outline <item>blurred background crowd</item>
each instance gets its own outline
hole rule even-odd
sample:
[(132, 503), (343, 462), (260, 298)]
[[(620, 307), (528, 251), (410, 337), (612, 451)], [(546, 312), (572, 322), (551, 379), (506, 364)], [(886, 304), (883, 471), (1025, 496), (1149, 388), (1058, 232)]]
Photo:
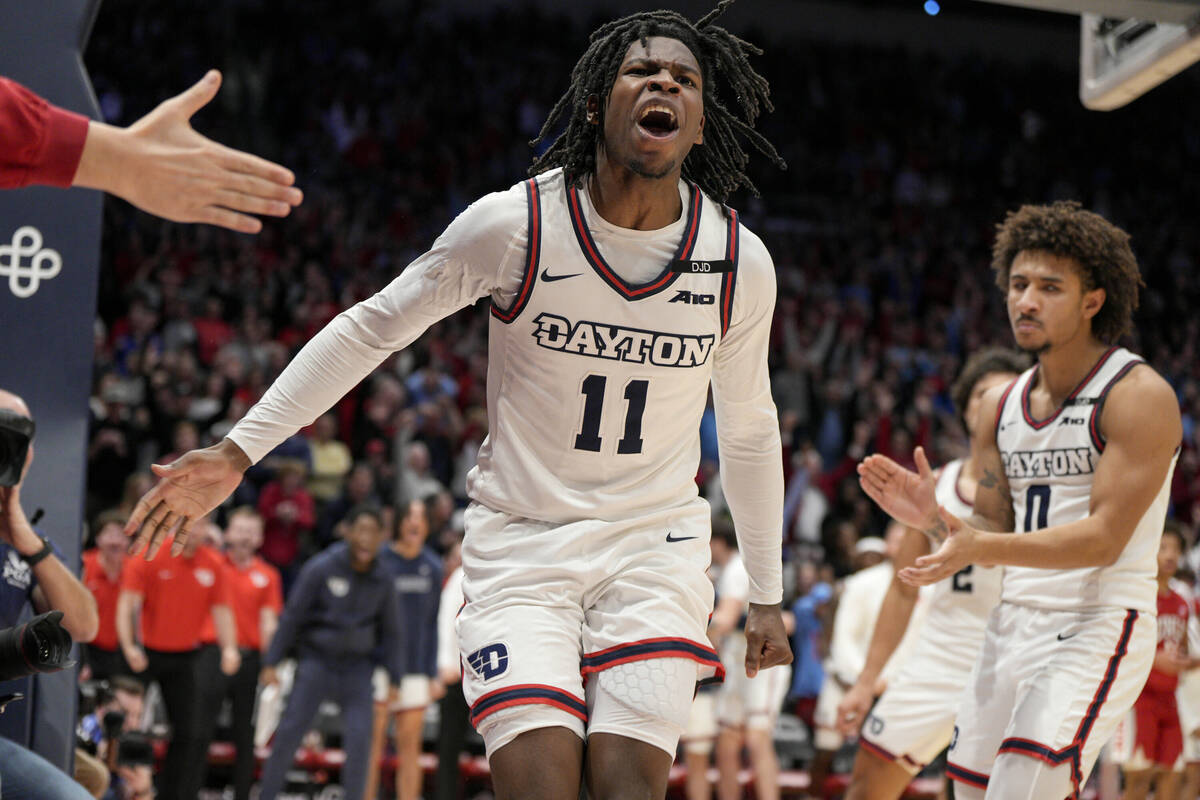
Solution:
[[(909, 463), (914, 445), (924, 445), (937, 465), (965, 453), (966, 440), (948, 390), (966, 355), (984, 346), (1012, 341), (989, 263), (993, 226), (1020, 203), (1074, 198), (1131, 232), (1146, 284), (1130, 345), (1175, 386), (1184, 418), (1184, 443), (1172, 490), (1172, 513), (1193, 536), (1200, 519), (1200, 316), (1200, 229), (1193, 224), (1200, 186), (1185, 176), (1200, 157), (1197, 71), (1183, 74), (1121, 112), (1085, 112), (1070, 91), (1075, 76), (1056, 64), (915, 53), (902, 48), (815, 42), (757, 29), (738, 32), (766, 49), (755, 66), (770, 79), (776, 109), (757, 125), (790, 164), (785, 173), (759, 163), (751, 171), (762, 197), (742, 193), (731, 200), (776, 260), (779, 290), (772, 344), (772, 380), (784, 444), (786, 605), (804, 615), (788, 706), (801, 720), (820, 687), (829, 634), (829, 589), (881, 548), (860, 541), (883, 535), (885, 520), (857, 486), (853, 466), (872, 451)], [(170, 2), (149, 12), (131, 0), (106, 0), (85, 57), (106, 119), (126, 125), (214, 65), (226, 73), (217, 107), (195, 120), (206, 134), (286, 164), (306, 193), (305, 204), (255, 237), (160, 222), (116, 200), (107, 200), (88, 459), (87, 512), (90, 521), (113, 509), (126, 513), (152, 482), (147, 467), (219, 440), (260, 396), (303, 344), (339, 311), (381, 289), (475, 198), (521, 180), (532, 156), (529, 147), (593, 27), (527, 7), (438, 22), (421, 2), (367, 5), (348, 14), (338, 5), (299, 0), (280, 15), (264, 0)], [(285, 598), (303, 562), (339, 538), (347, 512), (365, 503), (394, 509), (420, 498), (428, 510), (430, 548), (451, 560), (465, 502), (465, 476), (487, 431), (485, 404), (487, 300), (436, 325), (411, 348), (390, 358), (331, 411), (256, 465), (214, 525), (224, 526), (233, 507), (252, 506), (262, 516), (262, 558), (280, 571)], [(719, 518), (723, 511), (712, 414), (706, 420), (697, 482)]]

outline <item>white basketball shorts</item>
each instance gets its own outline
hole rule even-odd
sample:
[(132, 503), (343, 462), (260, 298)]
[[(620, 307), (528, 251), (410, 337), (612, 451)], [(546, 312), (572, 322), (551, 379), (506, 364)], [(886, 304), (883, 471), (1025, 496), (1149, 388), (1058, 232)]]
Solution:
[[(754, 678), (747, 678), (743, 661), (736, 664), (725, 663), (726, 670), (725, 679), (719, 691), (716, 711), (719, 722), (726, 726), (769, 731), (773, 729), (789, 687), (791, 672), (790, 666), (777, 666), (759, 671)], [(739, 631), (730, 635), (739, 636), (745, 635)]]
[(1153, 660), (1157, 636), (1155, 615), (1133, 610), (1053, 611), (1002, 603), (990, 616), (984, 642), (960, 710), (950, 748), (947, 773), (952, 779), (987, 791), (987, 798), (1076, 798), (1099, 753), (1142, 690)]
[[(432, 703), (431, 680), (428, 675), (404, 675), (399, 686), (399, 696), (397, 701), (389, 706), (389, 710), (394, 712), (418, 709), (423, 709)], [(374, 701), (378, 704), (386, 703), (390, 682), (385, 668), (377, 667), (373, 674), (373, 689)]]
[(923, 636), (916, 642), (912, 653), (866, 718), (860, 732), (860, 743), (864, 748), (915, 775), (936, 757), (951, 742), (955, 719), (970, 679), (978, 651), (978, 641), (964, 636), (968, 646), (957, 651), (925, 646), (927, 637)]
[[(655, 701), (640, 704), (655, 716), (669, 716), (674, 734), (620, 729), (620, 733), (667, 748), (672, 752), (686, 723), (696, 681), (722, 677), (719, 659), (705, 636), (715, 592), (705, 573), (710, 560), (709, 505), (698, 499), (681, 507), (629, 520), (554, 524), (513, 517), (472, 503), (465, 512), (466, 533), (462, 549), (465, 604), (456, 620), (464, 672), (463, 688), (475, 725), (490, 753), (525, 731), (552, 726), (567, 727), (582, 738), (594, 731), (616, 732), (612, 722), (593, 718), (583, 683), (617, 666), (651, 659), (681, 659), (695, 666), (685, 687), (663, 687), (657, 693), (681, 708), (661, 710)], [(653, 671), (646, 677), (681, 674), (674, 669)]]

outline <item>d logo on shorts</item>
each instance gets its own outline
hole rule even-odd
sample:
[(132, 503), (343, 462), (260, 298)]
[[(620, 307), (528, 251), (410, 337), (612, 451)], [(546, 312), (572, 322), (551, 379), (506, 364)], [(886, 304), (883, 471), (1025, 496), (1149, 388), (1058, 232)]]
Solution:
[(481, 648), (467, 656), (467, 661), (472, 670), (486, 682), (502, 674), (507, 670), (509, 661), (507, 647), (502, 643), (494, 643)]

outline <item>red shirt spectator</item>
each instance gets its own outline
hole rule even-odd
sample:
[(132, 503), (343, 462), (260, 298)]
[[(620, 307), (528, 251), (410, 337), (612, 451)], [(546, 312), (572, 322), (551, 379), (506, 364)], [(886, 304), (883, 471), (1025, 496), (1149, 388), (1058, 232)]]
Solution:
[(264, 535), (261, 555), (269, 562), (282, 570), (292, 565), (298, 555), (301, 537), (312, 529), (315, 523), (315, 504), (312, 497), (304, 487), (305, 470), (302, 462), (282, 458), (278, 469), (279, 479), (266, 484), (260, 496), (258, 508), (264, 519)]
[(208, 547), (200, 547), (190, 556), (171, 557), (170, 552), (171, 542), (166, 542), (150, 562), (140, 558), (130, 559), (122, 575), (122, 590), (141, 595), (143, 599), (141, 614), (142, 642), (147, 649), (169, 652), (183, 652), (198, 648), (202, 631), (214, 605), (231, 606), (228, 583), (220, 554)]
[(71, 185), (79, 164), (88, 130), (88, 118), (54, 106), (16, 82), (0, 77), (0, 130), (4, 131), (4, 146), (0, 151), (0, 189), (18, 188), (36, 183), (66, 188)]
[(270, 609), (277, 619), (283, 608), (282, 581), (278, 570), (257, 556), (252, 556), (248, 564), (242, 568), (227, 554), (225, 558), (226, 573), (231, 589), (234, 613), (237, 630), (239, 648), (257, 650), (262, 650), (267, 643), (262, 640), (262, 609)]

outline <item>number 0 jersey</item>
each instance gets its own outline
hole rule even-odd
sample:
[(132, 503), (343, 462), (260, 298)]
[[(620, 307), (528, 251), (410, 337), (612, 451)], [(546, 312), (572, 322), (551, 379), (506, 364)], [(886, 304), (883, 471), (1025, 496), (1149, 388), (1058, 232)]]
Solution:
[(685, 223), (675, 259), (648, 283), (629, 285), (606, 260), (593, 239), (581, 190), (567, 185), (560, 170), (526, 181), (530, 230), (523, 283), (509, 307), (492, 306), (489, 335), (488, 410), (490, 431), (468, 480), (470, 497), (492, 508), (542, 521), (567, 522), (583, 519), (617, 520), (685, 504), (698, 495), (695, 480), (700, 454), (698, 433), (715, 362), (739, 355), (728, 341), (741, 268), (742, 236), (736, 213), (723, 208), (692, 185), (684, 209)]
[[(1110, 389), (1143, 359), (1122, 348), (1110, 348), (1052, 416), (1037, 421), (1030, 411), (1030, 392), (1038, 371), (1036, 365), (1019, 376), (1003, 394), (996, 419), (996, 440), (1010, 488), (1017, 534), (1080, 520), (1088, 516), (1095, 469), (1106, 446), (1099, 427), (1104, 402)], [(1135, 609), (1153, 615), (1156, 609), (1157, 551), (1167, 508), (1171, 475), (1169, 470), (1161, 490), (1138, 524), (1117, 561), (1111, 566), (1061, 570), (1006, 566), (1001, 599), (1014, 604), (1060, 610), (1115, 608)]]

